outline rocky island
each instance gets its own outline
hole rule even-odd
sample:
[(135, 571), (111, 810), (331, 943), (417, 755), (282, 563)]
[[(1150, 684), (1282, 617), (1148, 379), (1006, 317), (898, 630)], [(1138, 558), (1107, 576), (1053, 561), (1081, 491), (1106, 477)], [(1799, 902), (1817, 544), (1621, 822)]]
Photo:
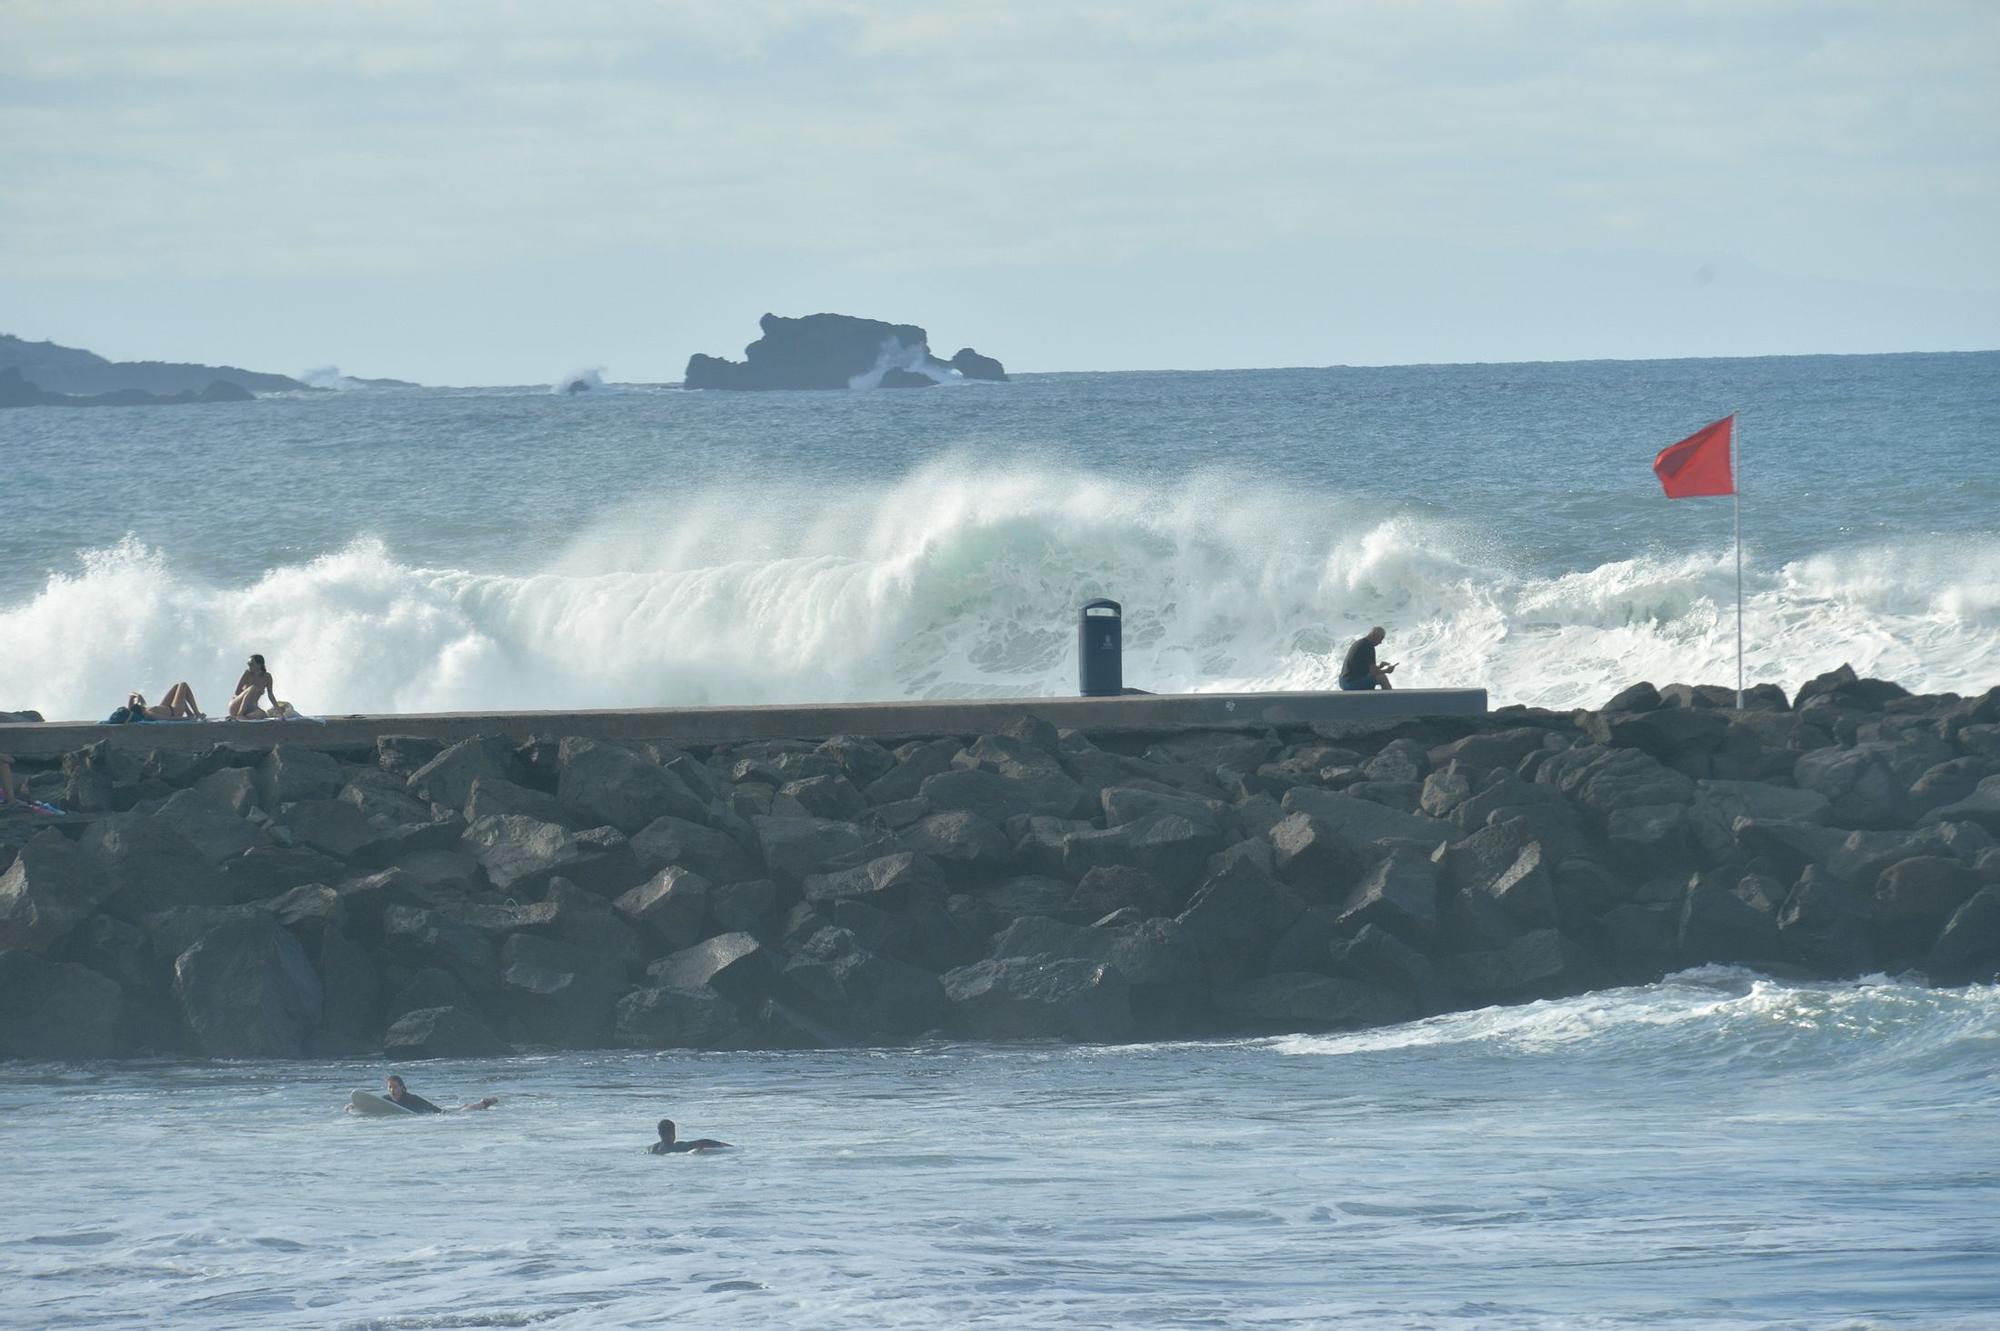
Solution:
[(492, 1055), (523, 1047), (729, 1048), (810, 1046), (944, 1038), (1110, 1041), (1342, 1029), (1634, 983), (1703, 963), (1736, 963), (1794, 979), (1918, 972), (1940, 985), (1992, 980), (2000, 966), (2000, 694), (1920, 696), (1842, 668), (1786, 695), (1764, 685), (1739, 713), (1721, 688), (1634, 685), (1601, 708), (1095, 737), (1027, 717), (1001, 733), (936, 735), (895, 745), (842, 736), (686, 748), (558, 735), (443, 740), (384, 732), (365, 748), (258, 747), (250, 731), (197, 752), (99, 743), (56, 759), (16, 760), (33, 796), (63, 803), (69, 818), (0, 813), (0, 1055), (28, 1058)]
[(105, 406), (166, 405), (249, 401), (265, 393), (305, 392), (342, 387), (418, 387), (396, 379), (358, 379), (340, 375), (333, 366), (310, 372), (306, 381), (284, 375), (244, 370), (236, 367), (150, 361), (117, 363), (86, 350), (0, 334), (0, 408), (39, 406)]
[(98, 394), (78, 395), (49, 392), (24, 379), (19, 369), (11, 366), (0, 370), (0, 408), (36, 406), (115, 406), (160, 405), (252, 401), (256, 395), (227, 380), (215, 380), (199, 391), (190, 389), (171, 394), (158, 394), (135, 388), (127, 388)]
[(1002, 363), (964, 347), (947, 362), (930, 353), (928, 332), (921, 327), (825, 313), (790, 319), (768, 313), (760, 321), (762, 336), (747, 347), (741, 363), (697, 353), (689, 359), (683, 385), (690, 389), (763, 390), (859, 389), (881, 387), (928, 387), (955, 380), (1007, 381)]

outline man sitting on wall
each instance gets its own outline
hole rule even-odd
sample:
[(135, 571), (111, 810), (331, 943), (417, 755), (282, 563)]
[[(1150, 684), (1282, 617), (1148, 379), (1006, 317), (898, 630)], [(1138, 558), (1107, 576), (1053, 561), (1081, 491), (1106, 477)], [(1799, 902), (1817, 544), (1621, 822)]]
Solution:
[(1393, 685), (1389, 677), (1396, 667), (1394, 663), (1377, 663), (1375, 649), (1385, 638), (1385, 630), (1377, 625), (1351, 646), (1345, 658), (1339, 679), (1339, 688), (1345, 690), (1393, 689)]

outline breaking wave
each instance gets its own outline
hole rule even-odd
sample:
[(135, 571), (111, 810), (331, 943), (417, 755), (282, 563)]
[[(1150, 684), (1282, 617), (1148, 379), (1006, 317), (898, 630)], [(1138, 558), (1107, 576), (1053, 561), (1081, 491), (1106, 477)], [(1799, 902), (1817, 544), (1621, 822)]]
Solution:
[[(940, 464), (891, 482), (833, 491), (727, 487), (636, 501), (605, 516), (542, 567), (525, 571), (416, 567), (371, 538), (232, 586), (207, 582), (136, 539), (90, 552), (0, 613), (0, 703), (66, 718), (99, 716), (133, 687), (153, 692), (186, 677), (212, 709), (250, 650), (269, 657), (283, 692), (313, 712), (620, 706), (1074, 693), (1074, 607), (1103, 594), (1126, 604), (1126, 683), (1155, 691), (1331, 688), (1347, 641), (1374, 623), (1387, 624), (1404, 686), (1486, 685), (1496, 704), (1593, 705), (1635, 679), (1725, 682), (1734, 672), (1733, 565), (1726, 549), (1690, 556), (1638, 556), (1552, 577), (1515, 571), (1503, 540), (1469, 525), (1381, 515), (1373, 501), (1304, 496), (1211, 475), (1150, 487), (1049, 467), (976, 470)], [(1792, 686), (1843, 661), (1918, 689), (1969, 691), (1989, 687), (2000, 652), (2000, 539), (1978, 537), (1825, 553), (1749, 574), (1749, 677)]]

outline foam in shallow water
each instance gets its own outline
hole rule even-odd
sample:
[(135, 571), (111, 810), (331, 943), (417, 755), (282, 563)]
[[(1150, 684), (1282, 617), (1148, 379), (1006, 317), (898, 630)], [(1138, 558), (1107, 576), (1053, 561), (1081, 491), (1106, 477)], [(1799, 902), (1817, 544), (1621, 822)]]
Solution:
[[(136, 540), (91, 553), (0, 613), (0, 697), (55, 717), (96, 717), (133, 687), (153, 694), (186, 677), (213, 710), (249, 650), (267, 655), (285, 693), (316, 713), (823, 701), (1073, 693), (1073, 607), (1101, 593), (1126, 602), (1127, 682), (1158, 691), (1332, 688), (1346, 643), (1376, 621), (1389, 625), (1406, 686), (1485, 685), (1497, 703), (1594, 705), (1636, 678), (1724, 680), (1734, 650), (1733, 569), (1725, 553), (1625, 559), (1554, 577), (1512, 571), (1503, 541), (1473, 523), (1378, 515), (1370, 503), (1299, 494), (1210, 474), (1150, 487), (1050, 467), (989, 469), (954, 458), (886, 484), (796, 492), (728, 487), (632, 502), (601, 517), (535, 574), (410, 566), (373, 538), (234, 586), (202, 582)], [(1748, 611), (1749, 677), (1791, 686), (1842, 661), (1922, 690), (1983, 690), (2000, 648), (2000, 538), (1969, 537), (1825, 554), (1750, 573)]]
[[(716, 1325), (827, 1328), (895, 1326), (1536, 1327), (1989, 1326), (1999, 1193), (1990, 1147), (2000, 1129), (2000, 991), (1874, 984), (1792, 987), (1719, 969), (1653, 986), (1430, 1022), (1359, 1038), (1093, 1049), (964, 1047), (784, 1054), (570, 1055), (406, 1067), (415, 1090), (443, 1100), (491, 1090), (504, 1104), (488, 1114), (371, 1121), (340, 1114), (347, 1091), (379, 1081), (379, 1066), (226, 1064), (0, 1069), (0, 1188), (33, 1203), (0, 1210), (0, 1283), (22, 1324), (335, 1327)], [(742, 1145), (727, 1155), (659, 1159), (643, 1153), (659, 1115)]]

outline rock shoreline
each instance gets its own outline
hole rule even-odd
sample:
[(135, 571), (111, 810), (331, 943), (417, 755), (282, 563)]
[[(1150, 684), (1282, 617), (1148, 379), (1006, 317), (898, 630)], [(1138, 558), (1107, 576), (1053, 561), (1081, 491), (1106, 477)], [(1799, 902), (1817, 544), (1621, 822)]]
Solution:
[(770, 741), (694, 750), (558, 736), (443, 742), (398, 734), (343, 752), (218, 745), (201, 754), (130, 755), (100, 744), (20, 773), (71, 817), (0, 816), (0, 1055), (19, 1058), (473, 1056), (524, 1048), (758, 1048), (890, 1043), (932, 1038), (1116, 1041), (1348, 1029), (1653, 979), (1693, 964), (1738, 963), (1797, 978), (1913, 972), (1941, 985), (1993, 980), (2000, 969), (2000, 692), (1920, 697), (1842, 667), (1787, 697), (1767, 685), (1737, 714), (1725, 689), (1637, 684), (1594, 712), (1527, 710), (1393, 723), (1099, 738), (1029, 720), (1001, 734), (943, 736), (890, 749), (867, 739)]

